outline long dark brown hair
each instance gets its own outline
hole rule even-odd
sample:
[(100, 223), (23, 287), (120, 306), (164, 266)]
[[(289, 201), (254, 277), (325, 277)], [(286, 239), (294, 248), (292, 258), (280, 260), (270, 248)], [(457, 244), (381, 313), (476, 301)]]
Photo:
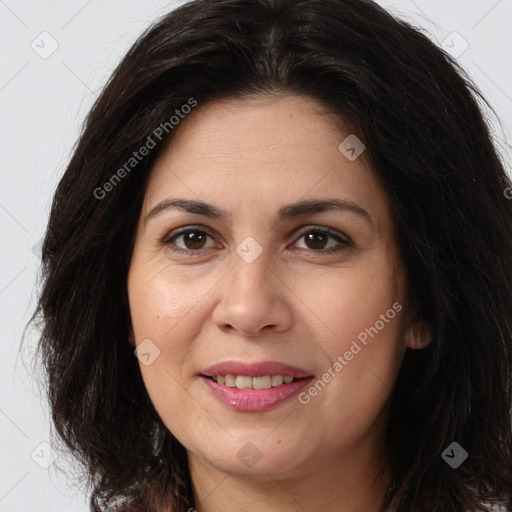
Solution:
[[(366, 146), (366, 154), (391, 203), (400, 248), (408, 273), (410, 293), (419, 314), (431, 327), (432, 341), (426, 349), (407, 352), (392, 394), (387, 434), (388, 462), (393, 478), (384, 506), (395, 500), (398, 512), (483, 511), (485, 502), (510, 506), (512, 481), (512, 203), (505, 192), (511, 187), (478, 101), (486, 101), (458, 64), (422, 33), (369, 0), (193, 0), (161, 18), (135, 42), (113, 74), (88, 115), (69, 164), (56, 190), (42, 247), (42, 287), (34, 316), (42, 325), (37, 354), (41, 357), (56, 436), (83, 465), (91, 491), (91, 510), (152, 511), (167, 509), (184, 512), (194, 505), (185, 449), (167, 429), (150, 403), (133, 350), (127, 340), (130, 320), (127, 292), (127, 274), (147, 180), (155, 160), (180, 126), (170, 119), (194, 101), (199, 107), (215, 100), (288, 92), (316, 99), (346, 123)], [(441, 456), (452, 442), (458, 442), (470, 456), (455, 470)], [(143, 157), (139, 149), (150, 141), (155, 143)]]

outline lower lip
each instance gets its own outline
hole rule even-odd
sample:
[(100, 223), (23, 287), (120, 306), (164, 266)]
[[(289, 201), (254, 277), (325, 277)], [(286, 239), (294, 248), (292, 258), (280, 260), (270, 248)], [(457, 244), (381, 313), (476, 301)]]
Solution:
[(313, 377), (303, 378), (290, 383), (266, 389), (257, 390), (251, 389), (241, 389), (234, 387), (229, 387), (220, 384), (207, 377), (201, 376), (201, 380), (206, 384), (216, 398), (223, 403), (238, 411), (264, 411), (269, 410), (285, 402), (300, 392), (300, 390), (310, 383)]

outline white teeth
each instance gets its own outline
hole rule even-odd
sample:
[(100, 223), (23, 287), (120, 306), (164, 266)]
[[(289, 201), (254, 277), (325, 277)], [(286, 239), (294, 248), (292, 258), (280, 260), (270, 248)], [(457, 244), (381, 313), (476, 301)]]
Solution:
[(271, 385), (273, 386), (277, 386), (282, 385), (284, 381), (284, 377), (281, 375), (273, 375), (271, 379)]
[(236, 378), (236, 387), (240, 389), (251, 389), (252, 387), (252, 378), (248, 376), (242, 376), (238, 375)]
[(267, 389), (289, 383), (295, 381), (293, 376), (274, 375), (270, 376), (270, 375), (254, 377), (239, 375), (227, 374), (229, 375), (218, 375), (213, 378), (217, 383), (222, 384), (228, 387), (236, 387), (240, 389)]
[(268, 374), (267, 376), (254, 377), (252, 385), (253, 389), (267, 389), (271, 388), (271, 378)]
[[(232, 375), (226, 375), (225, 378), (225, 385), (228, 387), (235, 387), (236, 385), (236, 376)], [(218, 381), (218, 376), (217, 379)]]

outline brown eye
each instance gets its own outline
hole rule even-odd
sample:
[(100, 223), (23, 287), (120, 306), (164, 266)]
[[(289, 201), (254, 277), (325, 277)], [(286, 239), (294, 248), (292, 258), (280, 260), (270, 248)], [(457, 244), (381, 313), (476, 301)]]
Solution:
[[(326, 229), (309, 229), (309, 231), (303, 232), (300, 236), (299, 240), (305, 240), (306, 249), (312, 250), (315, 252), (334, 252), (350, 246), (350, 241), (347, 239)], [(338, 241), (338, 243), (327, 247), (330, 239)]]
[(314, 249), (324, 249), (328, 241), (329, 236), (324, 233), (315, 232), (311, 232), (311, 233), (304, 235), (306, 242), (309, 248)]
[[(209, 234), (204, 231), (197, 229), (188, 228), (172, 235), (164, 240), (164, 245), (175, 246), (171, 249), (179, 253), (190, 253), (197, 252), (204, 248), (208, 238), (213, 238)], [(175, 241), (181, 240), (181, 244), (175, 244)]]
[[(208, 238), (214, 239), (210, 234), (203, 230), (189, 227), (170, 235), (163, 240), (163, 243), (177, 253), (189, 256), (198, 256), (202, 254), (202, 250), (210, 247), (206, 246)], [(305, 240), (305, 247), (300, 248), (318, 253), (333, 253), (351, 246), (351, 242), (348, 238), (327, 229), (309, 229), (300, 235), (299, 240)]]
[(190, 231), (192, 232), (182, 233), (184, 243), (187, 249), (200, 249), (204, 246), (206, 239), (207, 235), (201, 232), (195, 231)]

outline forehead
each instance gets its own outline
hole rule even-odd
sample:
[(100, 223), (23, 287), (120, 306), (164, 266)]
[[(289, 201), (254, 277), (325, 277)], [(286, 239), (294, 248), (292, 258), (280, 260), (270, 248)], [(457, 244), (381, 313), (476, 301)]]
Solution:
[[(347, 129), (342, 120), (329, 113), (323, 105), (312, 98), (283, 93), (273, 96), (256, 96), (215, 101), (203, 105), (199, 104), (179, 125), (163, 157), (174, 155), (194, 145), (195, 151), (187, 155), (188, 159), (212, 157), (243, 162), (245, 158), (253, 160), (273, 162), (280, 158), (286, 161), (299, 159), (305, 155), (315, 155), (317, 161), (320, 152), (333, 145), (337, 147), (343, 134), (339, 127)], [(323, 142), (316, 152), (315, 145)]]
[(265, 207), (277, 209), (278, 204), (286, 204), (311, 197), (340, 198), (367, 205), (377, 217), (388, 213), (387, 199), (367, 161), (364, 153), (352, 162), (339, 150), (339, 146), (351, 133), (343, 129), (342, 119), (336, 123), (323, 105), (312, 98), (287, 94), (276, 96), (265, 96), (246, 99), (229, 99), (200, 105), (181, 121), (177, 130), (155, 164), (148, 183), (144, 209), (146, 214), (154, 205), (170, 196), (187, 197), (221, 205), (223, 209), (240, 212), (256, 209), (262, 211)]

